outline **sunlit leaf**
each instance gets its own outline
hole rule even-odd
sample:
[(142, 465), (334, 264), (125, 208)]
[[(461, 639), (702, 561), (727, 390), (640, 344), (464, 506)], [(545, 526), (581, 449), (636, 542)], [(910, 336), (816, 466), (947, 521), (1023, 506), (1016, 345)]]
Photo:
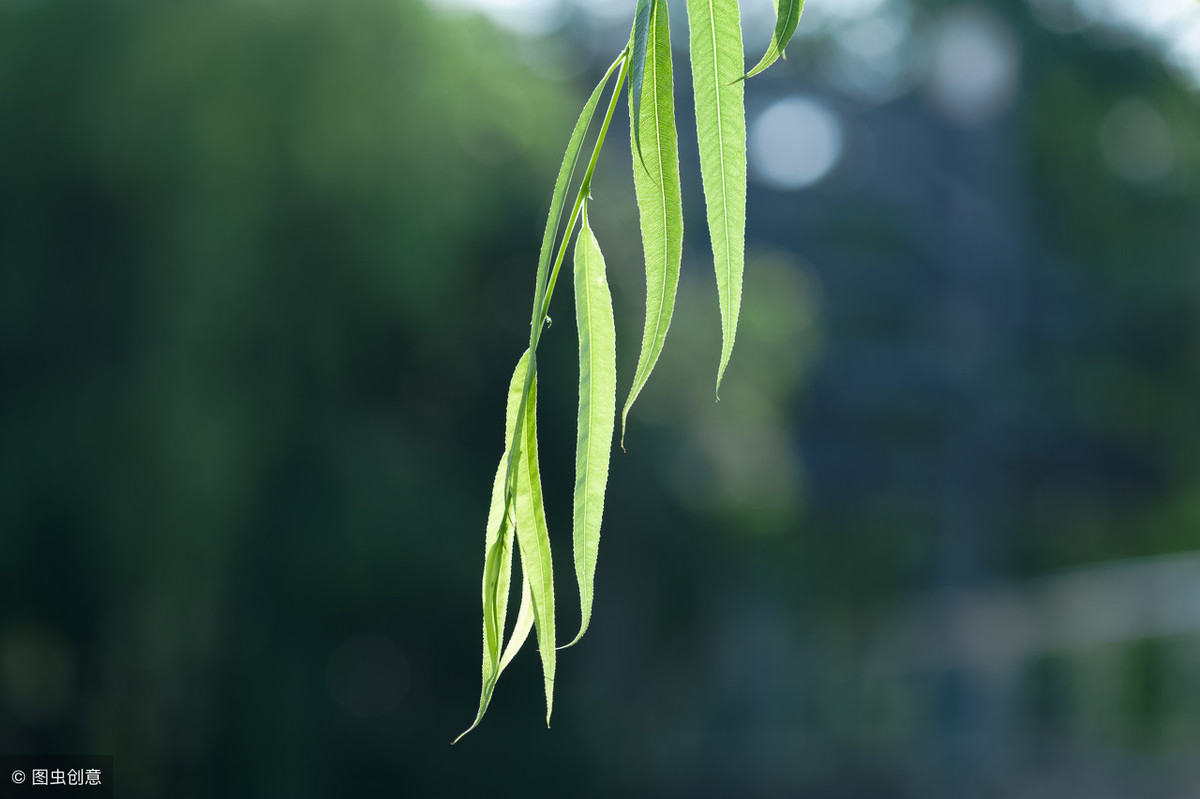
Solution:
[(542, 496), (542, 490), (538, 462), (536, 415), (537, 378), (535, 374), (524, 408), (523, 430), (517, 433), (521, 436), (514, 496), (517, 540), (520, 550), (522, 569), (529, 583), (538, 644), (543, 666), (547, 711), (546, 719), (548, 725), (552, 709), (555, 663), (555, 649), (554, 596), (550, 544)]
[(524, 575), (522, 566), (522, 590), (519, 610), (513, 631), (500, 661), (499, 668), (501, 672), (505, 669), (515, 656), (522, 646), (533, 626), (534, 620), (531, 590), (528, 579)]
[(635, 152), (640, 150), (640, 118), (639, 111), (643, 97), (642, 90), (647, 48), (652, 12), (661, 4), (659, 0), (637, 0), (631, 37), (631, 51), (629, 79), (631, 107), (632, 137)]
[(766, 69), (779, 58), (784, 55), (784, 49), (794, 34), (803, 10), (804, 0), (776, 0), (777, 22), (768, 48), (759, 63), (743, 77), (750, 78)]
[(743, 53), (737, 0), (687, 0), (690, 35), (691, 63), (702, 179), (721, 311), (723, 340), (717, 383), (718, 390), (732, 351), (741, 301), (744, 254), (746, 183), (746, 139), (742, 73)]
[[(548, 274), (548, 266), (565, 204), (566, 191), (577, 164), (580, 148), (601, 94), (613, 72), (621, 68), (585, 177), (578, 187), (569, 228), (573, 227), (575, 216), (589, 190), (589, 181), (628, 70), (627, 52), (622, 52), (592, 93), (575, 126), (557, 178), (543, 239), (529, 348), (521, 360), (510, 388), (506, 451), (495, 481), (491, 514), (497, 521), (489, 525), (484, 574), (484, 666), (480, 706), (475, 721), (458, 739), (477, 726), (485, 712), (500, 672), (509, 664), (527, 637), (531, 623), (536, 628), (544, 672), (548, 725), (552, 709), (555, 660), (555, 640), (552, 565), (537, 457), (536, 424), (536, 352), (546, 308), (571, 229), (565, 231), (553, 274)], [(511, 568), (513, 526), (523, 574), (522, 602), (510, 642), (499, 657)]]
[(504, 493), (505, 474), (519, 415), (530, 353), (526, 351), (519, 360), (510, 382), (506, 407), (505, 450), (497, 469), (494, 481), (485, 537), (485, 561), (482, 598), (484, 623), (481, 697), (477, 715), (472, 725), (455, 739), (456, 741), (479, 724), (487, 708), (502, 667), (498, 662), (508, 600), (513, 546), (513, 531)]
[(549, 266), (560, 225), (562, 213), (566, 202), (566, 193), (577, 164), (582, 144), (604, 88), (616, 67), (624, 61), (624, 56), (617, 59), (591, 93), (578, 118), (569, 140), (555, 183), (540, 250), (535, 286), (535, 296), (531, 326), (531, 347), (536, 352), (537, 339), (540, 335), (542, 309), (545, 297)]
[(576, 239), (574, 269), (575, 302), (579, 343), (579, 391), (573, 531), (574, 559), (580, 594), (581, 622), (579, 632), (568, 646), (578, 641), (587, 629), (592, 609), (593, 583), (615, 421), (616, 397), (616, 370), (615, 323), (603, 256), (588, 222), (586, 202), (583, 206), (581, 229)]
[[(614, 101), (621, 88), (626, 72), (627, 57), (624, 51), (611, 65), (586, 102), (573, 130), (556, 180), (540, 251), (530, 332), (530, 362), (523, 389), (522, 404), (527, 403), (537, 369), (536, 353), (543, 327), (542, 320), (550, 318), (546, 314), (548, 302), (562, 257), (560, 252), (553, 274), (548, 271), (566, 199), (566, 192), (578, 161), (582, 144), (602, 92), (613, 72), (620, 66), (621, 72), (613, 91)], [(510, 456), (504, 483), (509, 490), (508, 498), (512, 496), (511, 488), (517, 474), (517, 458)], [(595, 148), (600, 147), (611, 116), (611, 104)], [(577, 203), (586, 193), (588, 180), (586, 176), (577, 193)], [(524, 416), (519, 414), (517, 435), (520, 439)], [(571, 231), (563, 232), (563, 248)], [(596, 152), (588, 169), (589, 176), (594, 165)], [(569, 221), (569, 226), (574, 224), (573, 216)]]
[[(592, 612), (593, 586), (615, 420), (615, 328), (604, 260), (587, 218), (591, 179), (625, 79), (629, 77), (630, 137), (647, 281), (646, 321), (634, 379), (622, 413), (622, 440), (628, 413), (658, 361), (672, 317), (681, 263), (683, 227), (668, 16), (665, 0), (638, 0), (629, 43), (590, 95), (575, 125), (555, 183), (539, 257), (529, 348), (514, 374), (508, 397), (505, 458), (496, 476), (488, 525), (483, 586), (484, 634), (483, 681), (479, 711), (471, 729), (482, 719), (499, 675), (535, 629), (543, 670), (548, 725), (552, 714), (555, 671), (555, 616), (551, 552), (541, 486), (536, 427), (537, 351), (552, 295), (577, 220), (581, 227), (575, 241), (574, 275), (580, 366), (573, 547), (580, 592), (581, 624), (571, 646), (586, 633)], [(745, 244), (746, 152), (742, 40), (737, 0), (687, 0), (693, 88), (702, 177), (722, 322), (722, 348), (717, 377), (718, 391), (732, 352), (741, 302)], [(579, 180), (566, 226), (562, 219), (581, 148), (605, 87), (619, 66), (619, 72), (583, 178)], [(776, 0), (778, 23), (769, 53), (746, 77), (759, 72), (780, 56), (796, 27), (804, 0)], [(522, 591), (520, 607), (508, 644), (502, 646), (514, 548), (520, 556)]]
[(633, 167), (645, 259), (646, 301), (644, 333), (634, 379), (622, 413), (622, 446), (629, 411), (649, 377), (661, 352), (672, 317), (682, 255), (683, 221), (673, 95), (673, 81), (667, 5), (661, 1), (655, 7), (649, 32), (645, 65), (645, 78), (639, 113), (632, 88), (630, 96), (632, 118), (641, 120), (644, 147), (639, 157), (635, 141)]

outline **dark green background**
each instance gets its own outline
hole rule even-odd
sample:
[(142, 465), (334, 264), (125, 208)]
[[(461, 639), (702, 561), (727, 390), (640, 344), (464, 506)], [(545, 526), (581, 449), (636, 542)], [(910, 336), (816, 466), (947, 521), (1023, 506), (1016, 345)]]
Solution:
[[(998, 700), (959, 664), (915, 670), (877, 691), (875, 634), (915, 596), (1005, 582), (1021, 597), (1031, 579), (1091, 563), (1184, 552), (1200, 544), (1200, 323), (1200, 191), (1195, 100), (1150, 55), (1041, 31), (1023, 3), (989, 4), (1017, 35), (1023, 62), (1015, 104), (991, 125), (966, 131), (938, 118), (917, 91), (874, 109), (828, 96), (856, 125), (874, 131), (879, 182), (837, 179), (793, 195), (751, 184), (744, 322), (719, 405), (711, 402), (719, 339), (682, 52), (676, 55), (688, 238), (678, 316), (661, 365), (631, 420), (627, 454), (614, 453), (591, 633), (560, 657), (553, 729), (544, 729), (540, 676), (531, 646), (504, 676), (484, 725), (451, 749), (477, 703), (483, 520), (500, 443), (505, 383), (526, 339), (534, 269), (549, 190), (573, 116), (611, 54), (589, 58), (580, 25), (541, 41), (522, 41), (468, 17), (441, 17), (408, 0), (6, 1), (0, 4), (0, 750), (12, 754), (113, 753), (122, 797), (531, 796), (1189, 796), (1200, 779), (1185, 754), (1200, 746), (1196, 638), (1146, 638), (1102, 652), (1031, 657)], [(561, 638), (576, 622), (569, 540), (575, 388), (573, 309), (559, 296), (543, 355), (541, 449), (558, 577)], [(622, 398), (636, 357), (643, 292), (624, 123), (619, 113), (596, 185), (595, 230), (608, 256), (617, 307)], [(1105, 112), (1129, 94), (1152, 99), (1175, 133), (1178, 179), (1168, 188), (1131, 186), (1105, 170), (1094, 137)], [(822, 93), (818, 42), (750, 85), (750, 111), (793, 91)], [(1079, 665), (1103, 661), (1116, 674), (1097, 695), (1079, 692)], [(584, 74), (555, 78), (537, 56), (558, 47)]]

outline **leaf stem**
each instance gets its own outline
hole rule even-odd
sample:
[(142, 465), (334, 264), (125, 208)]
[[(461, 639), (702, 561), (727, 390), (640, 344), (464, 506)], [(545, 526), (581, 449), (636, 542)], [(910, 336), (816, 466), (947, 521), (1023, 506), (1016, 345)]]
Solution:
[[(531, 334), (530, 343), (532, 352), (540, 335), (540, 331), (542, 319), (538, 314), (542, 307), (547, 284), (545, 268), (548, 262), (540, 262), (535, 281), (535, 295), (533, 307), (531, 313)], [(597, 91), (606, 84), (613, 73), (627, 56), (628, 48), (621, 52), (608, 68), (598, 86)], [(589, 106), (594, 108), (594, 101), (599, 98), (592, 96), (585, 107), (584, 113), (588, 115), (587, 126), (590, 127), (591, 115), (587, 110)], [(552, 236), (557, 237), (560, 221), (552, 209), (551, 213), (554, 220), (555, 229)], [(551, 238), (549, 242), (543, 241), (543, 257), (552, 246), (555, 238)], [(574, 171), (574, 162), (569, 170), (572, 174), (567, 176), (568, 184)], [(559, 202), (556, 189), (555, 203)]]
[(591, 180), (628, 70), (629, 62), (628, 47), (619, 59), (620, 71), (610, 99), (606, 114), (596, 140), (591, 158), (580, 185), (566, 229), (558, 251), (537, 318), (537, 323), (531, 337), (531, 348), (535, 348), (541, 328), (547, 316), (558, 274), (565, 257), (565, 253), (585, 199), (590, 196)]
[(584, 199), (589, 196), (591, 181), (629, 66), (630, 46), (627, 46), (605, 73), (604, 82), (619, 65), (620, 71), (586, 171), (580, 184), (569, 220), (564, 232), (550, 278), (544, 286), (539, 282), (535, 290), (534, 315), (530, 336), (529, 363), (518, 413), (516, 429), (506, 471), (504, 493), (505, 497), (504, 516), (508, 516), (514, 497), (512, 488), (515, 476), (524, 418), (524, 409), (529, 397), (536, 371), (536, 352), (558, 274)]

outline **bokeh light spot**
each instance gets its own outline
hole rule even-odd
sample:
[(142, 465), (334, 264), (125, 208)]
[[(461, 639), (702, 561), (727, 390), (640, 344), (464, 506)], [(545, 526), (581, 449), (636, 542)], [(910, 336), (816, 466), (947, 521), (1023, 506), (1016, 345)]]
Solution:
[(934, 39), (930, 91), (935, 105), (950, 119), (964, 125), (974, 125), (987, 122), (1008, 107), (1014, 95), (1018, 57), (1017, 48), (1010, 31), (991, 13), (977, 6), (956, 7), (944, 16)]
[(1099, 145), (1106, 165), (1119, 177), (1134, 183), (1146, 183), (1160, 181), (1172, 175), (1176, 162), (1175, 150), (1170, 131), (1165, 121), (1153, 105), (1141, 98), (1127, 98), (1116, 105), (1104, 118), (1099, 129)]
[(842, 127), (834, 113), (818, 102), (804, 97), (791, 97), (775, 103), (752, 123), (750, 131), (750, 164), (757, 178), (769, 185), (782, 190), (793, 190), (808, 187), (825, 177), (839, 161), (843, 147)]

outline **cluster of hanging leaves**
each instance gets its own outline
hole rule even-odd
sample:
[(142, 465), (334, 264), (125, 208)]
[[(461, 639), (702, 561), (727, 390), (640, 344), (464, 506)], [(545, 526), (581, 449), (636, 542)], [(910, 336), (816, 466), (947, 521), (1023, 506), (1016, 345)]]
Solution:
[[(627, 85), (634, 180), (645, 259), (647, 316), (634, 378), (622, 411), (622, 444), (627, 415), (659, 358), (671, 320), (682, 258), (683, 225), (667, 0), (638, 0), (630, 40), (588, 98), (571, 134), (554, 187), (539, 256), (529, 346), (516, 365), (508, 391), (504, 451), (495, 476), (487, 524), (482, 592), (483, 616), (482, 690), (477, 716), (464, 735), (480, 723), (500, 675), (534, 629), (543, 667), (547, 724), (551, 714), (557, 651), (551, 553), (538, 464), (536, 422), (537, 352), (549, 305), (569, 244), (574, 240), (573, 281), (579, 348), (579, 396), (573, 524), (573, 549), (582, 621), (568, 647), (583, 637), (591, 616), (594, 576), (616, 416), (616, 358), (614, 318), (604, 258), (588, 219), (591, 178), (618, 100)], [(746, 137), (743, 98), (744, 80), (764, 70), (782, 55), (797, 26), (804, 0), (776, 0), (777, 22), (768, 50), (754, 68), (745, 73), (738, 0), (686, 0), (690, 38), (691, 68), (702, 181), (715, 268), (723, 337), (716, 384), (718, 390), (732, 351), (741, 301), (746, 197)], [(573, 193), (569, 195), (585, 140), (603, 93), (616, 74), (590, 159)], [(521, 597), (517, 618), (504, 644), (514, 549), (520, 566)], [(561, 219), (573, 195), (565, 226)]]

